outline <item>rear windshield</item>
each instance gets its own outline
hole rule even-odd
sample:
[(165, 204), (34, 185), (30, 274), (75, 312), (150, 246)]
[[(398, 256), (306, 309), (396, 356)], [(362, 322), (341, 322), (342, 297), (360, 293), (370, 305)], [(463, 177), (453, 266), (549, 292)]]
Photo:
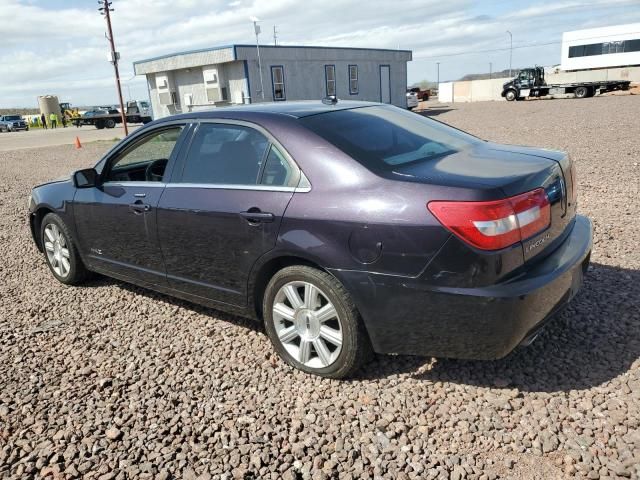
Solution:
[(5, 120), (10, 121), (21, 120), (21, 117), (19, 116), (4, 116)]
[(392, 106), (373, 106), (368, 107), (345, 110), (305, 117), (300, 120), (304, 125), (374, 172), (389, 171), (395, 167), (429, 161), (469, 148), (482, 140), (470, 135), (412, 112), (408, 112)]

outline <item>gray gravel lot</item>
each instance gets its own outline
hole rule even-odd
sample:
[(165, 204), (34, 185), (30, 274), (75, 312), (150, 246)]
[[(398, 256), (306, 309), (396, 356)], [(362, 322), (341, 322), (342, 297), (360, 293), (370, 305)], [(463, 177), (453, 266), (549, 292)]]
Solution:
[(92, 142), (79, 151), (67, 146), (0, 153), (0, 436), (0, 477), (27, 478), (49, 475), (58, 478), (253, 478), (257, 479), (464, 478), (640, 478), (640, 190), (640, 96), (616, 96), (590, 99), (443, 105), (432, 107), (428, 115), (489, 139), (569, 150), (578, 167), (581, 212), (591, 216), (596, 228), (593, 263), (582, 291), (567, 310), (531, 346), (497, 362), (479, 362), (380, 356), (352, 381), (323, 380), (291, 369), (277, 358), (261, 328), (244, 320), (107, 279), (97, 279), (79, 289), (56, 283), (32, 243), (26, 222), (27, 194), (33, 185), (93, 163), (109, 144)]

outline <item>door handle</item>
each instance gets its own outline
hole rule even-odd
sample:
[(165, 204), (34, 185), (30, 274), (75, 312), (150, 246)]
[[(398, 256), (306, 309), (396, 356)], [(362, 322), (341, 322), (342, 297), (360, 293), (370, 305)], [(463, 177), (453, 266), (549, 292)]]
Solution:
[(129, 207), (130, 211), (134, 213), (139, 215), (140, 214), (150, 211), (151, 207), (147, 204), (144, 204), (141, 200), (137, 200), (134, 204), (129, 204)]
[(262, 212), (258, 209), (255, 210), (251, 209), (248, 211), (240, 212), (240, 216), (247, 220), (250, 223), (269, 223), (274, 221), (275, 217), (273, 213)]

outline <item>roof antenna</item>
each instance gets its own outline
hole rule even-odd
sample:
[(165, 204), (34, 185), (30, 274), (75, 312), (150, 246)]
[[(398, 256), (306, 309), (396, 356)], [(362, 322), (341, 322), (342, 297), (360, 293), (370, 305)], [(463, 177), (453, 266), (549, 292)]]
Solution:
[(337, 96), (333, 95), (328, 95), (322, 99), (322, 103), (326, 105), (334, 105), (338, 103), (338, 99)]

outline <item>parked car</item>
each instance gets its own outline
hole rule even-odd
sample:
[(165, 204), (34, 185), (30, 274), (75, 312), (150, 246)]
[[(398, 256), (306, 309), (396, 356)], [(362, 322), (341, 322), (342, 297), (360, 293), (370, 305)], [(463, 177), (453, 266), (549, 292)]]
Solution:
[(406, 96), (407, 100), (407, 107), (410, 111), (414, 109), (419, 105), (419, 101), (416, 93), (410, 90), (407, 90)]
[(20, 115), (5, 115), (0, 117), (0, 132), (6, 132), (17, 131), (21, 130), (28, 131), (29, 127), (28, 125)]
[(588, 218), (576, 214), (575, 166), (564, 152), (487, 142), (438, 122), (388, 105), (340, 100), (336, 103), (293, 102), (222, 108), (167, 117), (144, 126), (117, 144), (93, 167), (77, 171), (71, 177), (34, 187), (28, 207), (31, 234), (55, 278), (65, 284), (80, 284), (92, 271), (178, 297), (262, 321), (276, 351), (287, 363), (307, 372), (334, 378), (348, 376), (364, 363), (372, 352), (494, 360), (531, 341), (548, 320), (574, 297), (587, 270), (592, 244), (592, 225)]
[(410, 90), (411, 91), (416, 93), (417, 97), (420, 101), (428, 101), (430, 96), (432, 96), (432, 93), (430, 89), (422, 89), (419, 87), (411, 87)]

